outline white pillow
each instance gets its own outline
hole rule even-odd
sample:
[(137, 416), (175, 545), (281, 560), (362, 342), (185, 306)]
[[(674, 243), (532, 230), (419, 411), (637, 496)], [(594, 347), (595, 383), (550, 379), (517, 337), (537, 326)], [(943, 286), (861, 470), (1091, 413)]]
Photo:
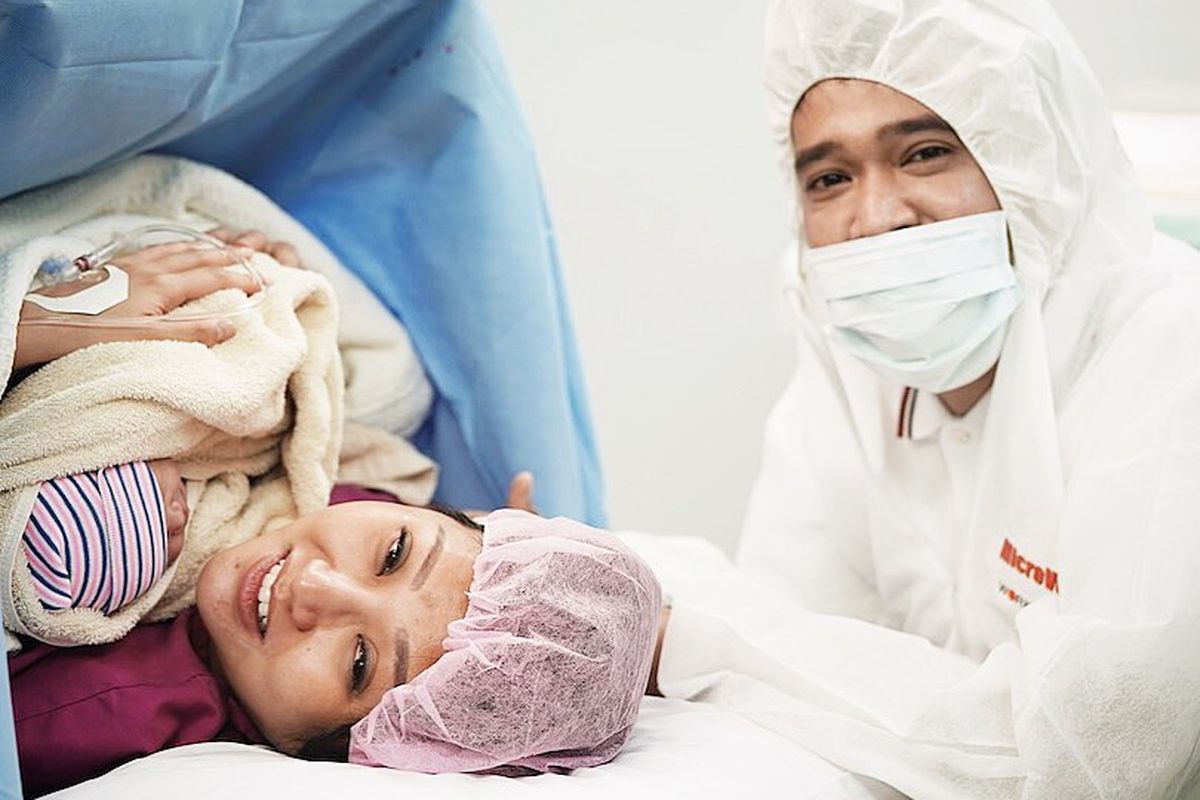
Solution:
[(744, 797), (766, 800), (859, 800), (901, 797), (897, 793), (871, 780), (853, 776), (780, 737), (737, 716), (698, 703), (646, 697), (636, 726), (623, 751), (609, 764), (564, 775), (548, 774), (523, 778), (453, 774), (430, 775), (334, 763), (301, 761), (264, 748), (230, 743), (206, 743), (167, 750), (130, 763), (100, 777), (51, 795), (56, 800), (160, 798), (208, 800), (223, 797), (259, 797), (292, 800), (329, 800), (333, 798), (420, 798), (424, 800), (537, 800), (631, 800), (635, 798), (713, 800)]

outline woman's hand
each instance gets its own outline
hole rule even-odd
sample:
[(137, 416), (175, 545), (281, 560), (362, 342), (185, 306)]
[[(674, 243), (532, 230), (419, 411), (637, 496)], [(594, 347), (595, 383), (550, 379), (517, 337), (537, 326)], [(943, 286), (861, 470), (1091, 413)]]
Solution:
[(271, 241), (262, 233), (256, 230), (251, 230), (240, 232), (234, 232), (222, 227), (208, 232), (208, 234), (228, 244), (247, 248), (269, 255), (282, 265), (292, 267), (300, 267), (299, 257), (295, 249), (290, 243), (283, 241)]
[[(253, 231), (238, 233), (219, 228), (211, 234), (234, 246), (221, 251), (197, 242), (176, 242), (153, 246), (115, 257), (111, 262), (127, 273), (129, 278), (129, 299), (96, 316), (100, 319), (117, 319), (125, 317), (159, 317), (186, 303), (226, 288), (238, 288), (250, 295), (260, 290), (260, 284), (250, 275), (220, 268), (236, 264), (246, 250), (259, 250), (272, 256), (282, 264), (293, 266), (299, 264), (294, 248), (285, 242), (270, 242), (260, 233)], [(101, 342), (167, 339), (199, 342), (212, 347), (234, 335), (234, 327), (227, 321), (162, 322), (149, 324), (88, 326), (36, 322), (55, 315), (27, 301), (22, 307), (13, 367), (14, 371), (53, 360), (81, 348)], [(75, 281), (53, 287), (42, 294), (65, 295), (79, 290), (99, 276), (86, 275)]]

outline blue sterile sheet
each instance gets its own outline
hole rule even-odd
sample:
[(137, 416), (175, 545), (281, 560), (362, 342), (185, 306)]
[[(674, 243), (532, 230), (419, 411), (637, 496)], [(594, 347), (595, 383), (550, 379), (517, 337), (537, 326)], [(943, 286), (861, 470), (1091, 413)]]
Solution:
[(436, 404), (415, 443), (443, 466), (438, 500), (482, 509), (502, 503), (511, 475), (528, 468), (537, 475), (536, 501), (543, 513), (568, 515), (601, 525), (604, 519), (600, 472), (555, 244), (531, 142), (487, 19), (474, 3), (346, 0), (0, 0), (0, 198), (149, 150), (181, 155), (221, 167), (257, 186), (322, 238), (406, 326), (437, 391)]

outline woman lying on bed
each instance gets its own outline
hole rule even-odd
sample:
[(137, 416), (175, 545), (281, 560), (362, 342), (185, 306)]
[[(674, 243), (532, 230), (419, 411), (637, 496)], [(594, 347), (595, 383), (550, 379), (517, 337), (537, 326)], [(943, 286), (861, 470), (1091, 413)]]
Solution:
[[(138, 626), (120, 642), (67, 649), (29, 642), (10, 662), (18, 747), (27, 792), (41, 793), (83, 780), (137, 756), (173, 746), (217, 739), (270, 744), (290, 754), (423, 771), (548, 771), (602, 763), (614, 757), (630, 730), (649, 677), (661, 606), (659, 584), (643, 562), (610, 534), (565, 520), (546, 520), (515, 510), (494, 511), (479, 523), (458, 512), (402, 505), (360, 488), (338, 487), (332, 506), (219, 553), (205, 564), (196, 588), (197, 605), (168, 622)], [(23, 543), (45, 607), (112, 607), (128, 602), (166, 566), (187, 522), (186, 499), (170, 460), (116, 466), (43, 484)], [(156, 257), (176, 258), (175, 281), (192, 279), (181, 252), (159, 250)], [(32, 358), (19, 340), (18, 366), (63, 354), (42, 349)], [(222, 331), (197, 331), (197, 341), (219, 341)]]

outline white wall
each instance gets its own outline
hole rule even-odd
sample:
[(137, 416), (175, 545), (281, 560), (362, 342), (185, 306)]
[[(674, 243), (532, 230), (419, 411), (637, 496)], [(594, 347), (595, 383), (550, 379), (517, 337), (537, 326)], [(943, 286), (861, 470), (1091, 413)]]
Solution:
[(790, 370), (787, 326), (764, 311), (776, 300), (777, 257), (785, 241), (789, 201), (767, 138), (760, 75), (761, 20), (765, 3), (606, 0), (500, 0), (487, 3), (535, 141), (559, 241), (605, 474), (611, 525), (672, 533), (700, 533), (732, 548), (759, 461), (762, 420)]
[(1051, 0), (1087, 57), (1115, 108), (1140, 111), (1200, 112), (1200, 2), (1192, 0)]
[[(792, 199), (766, 135), (760, 52), (764, 0), (486, 0), (537, 147), (559, 239), (606, 477), (612, 525), (664, 532), (703, 534), (732, 550), (760, 457), (762, 422), (791, 370), (791, 340), (777, 288), (778, 258), (787, 234)], [(1055, 0), (1109, 90), (1124, 106), (1200, 109), (1200, 4), (1192, 0), (1147, 0), (1141, 3)]]

